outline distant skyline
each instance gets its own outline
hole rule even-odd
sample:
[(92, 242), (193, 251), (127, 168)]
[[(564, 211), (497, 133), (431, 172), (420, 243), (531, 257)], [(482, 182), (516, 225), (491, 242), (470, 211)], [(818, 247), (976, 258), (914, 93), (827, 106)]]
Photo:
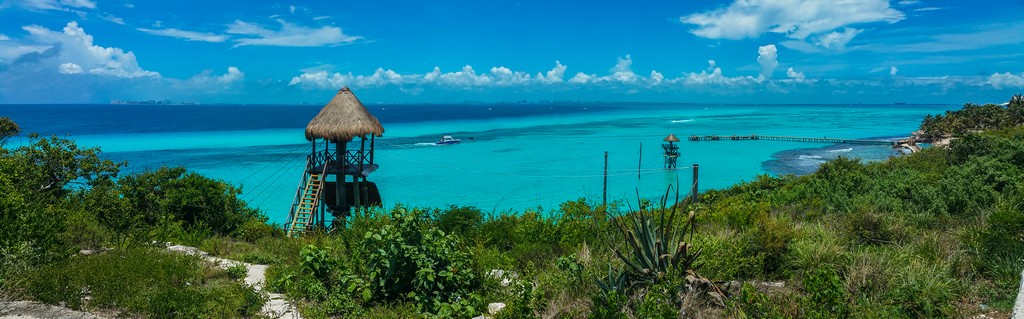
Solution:
[(268, 2), (246, 1), (0, 0), (0, 103), (107, 103), (113, 100), (164, 100), (205, 103), (263, 103), (282, 104), (327, 101), (341, 86), (348, 86), (366, 103), (539, 101), (544, 100), (712, 103), (1004, 103), (1012, 94), (1024, 92), (1024, 1), (826, 0), (645, 1), (638, 3), (603, 1), (334, 1)]

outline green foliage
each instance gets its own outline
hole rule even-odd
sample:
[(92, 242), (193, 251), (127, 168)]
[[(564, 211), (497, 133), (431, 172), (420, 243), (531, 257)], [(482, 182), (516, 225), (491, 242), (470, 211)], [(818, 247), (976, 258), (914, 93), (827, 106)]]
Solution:
[(754, 228), (753, 227), (743, 234), (742, 239), (743, 245), (743, 254), (747, 256), (754, 256), (755, 263), (754, 275), (760, 277), (786, 277), (787, 258), (790, 250), (790, 244), (796, 234), (791, 223), (787, 219), (763, 216)]
[(961, 110), (947, 111), (943, 114), (933, 116), (929, 115), (922, 121), (921, 130), (926, 137), (937, 137), (963, 134), (971, 131), (994, 130), (1024, 124), (1024, 121), (1020, 93), (1011, 99), (1006, 108), (992, 104), (980, 105), (968, 103)]
[(471, 239), (475, 239), (484, 219), (484, 215), (482, 211), (475, 207), (465, 206), (451, 206), (444, 210), (435, 210), (432, 217), (438, 229), (448, 234), (458, 234), (464, 238)]
[(626, 315), (625, 308), (627, 305), (628, 299), (623, 292), (616, 290), (610, 290), (606, 291), (602, 288), (602, 293), (598, 294), (593, 294), (591, 298), (593, 305), (587, 318), (594, 319), (621, 319), (628, 318)]
[[(17, 136), (21, 131), (19, 126), (12, 120), (8, 117), (0, 116), (0, 147), (2, 147), (10, 137)], [(4, 151), (0, 148), (0, 155)]]
[(495, 316), (495, 319), (527, 319), (540, 318), (535, 314), (543, 308), (538, 305), (539, 300), (537, 292), (532, 283), (520, 282), (510, 287), (514, 290), (518, 292), (513, 300), (502, 310)]
[(803, 282), (806, 295), (803, 305), (804, 313), (807, 318), (846, 318), (848, 314), (848, 303), (845, 290), (842, 279), (836, 271), (828, 267), (822, 267), (808, 272)]
[(689, 270), (696, 270), (701, 266), (696, 262), (701, 253), (700, 249), (685, 241), (687, 234), (692, 241), (692, 234), (696, 232), (695, 213), (691, 211), (685, 218), (681, 227), (676, 228), (675, 221), (677, 214), (682, 214), (678, 206), (667, 207), (663, 199), (661, 207), (653, 211), (641, 210), (629, 214), (621, 218), (626, 221), (615, 220), (615, 226), (624, 234), (626, 246), (631, 249), (627, 251), (612, 247), (613, 252), (625, 263), (630, 280), (657, 283), (662, 281), (670, 272), (683, 273)]
[(423, 312), (432, 313), (438, 310), (440, 305), (469, 296), (472, 288), (479, 284), (479, 277), (473, 267), (472, 252), (462, 246), (459, 237), (446, 234), (431, 225), (421, 211), (398, 208), (392, 211), (391, 220), (395, 223), (386, 225), (375, 231), (367, 232), (364, 236), (363, 249), (366, 253), (368, 280), (374, 291), (374, 299), (389, 300), (408, 299), (418, 304)]
[(257, 211), (247, 206), (238, 196), (242, 191), (222, 181), (207, 178), (179, 167), (171, 168), (163, 167), (154, 171), (132, 174), (120, 179), (117, 190), (125, 198), (127, 207), (141, 218), (143, 223), (150, 226), (156, 225), (162, 216), (169, 215), (173, 220), (181, 221), (186, 229), (196, 226), (207, 227), (215, 233), (225, 235), (233, 234), (241, 229), (246, 222), (253, 221), (266, 222), (265, 217), (260, 216)]
[(661, 283), (650, 287), (645, 291), (637, 302), (636, 308), (633, 314), (639, 318), (659, 318), (666, 319), (679, 317), (679, 313), (678, 302), (676, 296), (678, 292), (676, 286), (669, 284)]
[(244, 279), (247, 275), (248, 271), (248, 267), (242, 264), (235, 264), (225, 269), (225, 270), (229, 277), (233, 279), (238, 280)]
[(740, 292), (735, 300), (730, 302), (730, 308), (737, 313), (734, 317), (745, 318), (756, 318), (773, 319), (794, 318), (798, 316), (799, 305), (793, 302), (787, 295), (775, 294), (766, 294), (759, 291), (753, 286), (745, 283), (741, 288)]
[(74, 309), (93, 308), (120, 308), (131, 314), (169, 318), (196, 318), (201, 317), (234, 318), (250, 317), (262, 307), (264, 298), (251, 289), (235, 282), (201, 285), (206, 279), (202, 270), (205, 266), (195, 257), (148, 249), (113, 251), (101, 255), (79, 256), (69, 260), (48, 265), (34, 271), (30, 276), (29, 292), (34, 298), (47, 303), (62, 303)]

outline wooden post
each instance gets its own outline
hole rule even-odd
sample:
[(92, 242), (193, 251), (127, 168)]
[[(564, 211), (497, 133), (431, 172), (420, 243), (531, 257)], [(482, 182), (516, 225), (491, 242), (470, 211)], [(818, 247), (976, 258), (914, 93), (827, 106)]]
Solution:
[(603, 204), (606, 208), (607, 202), (607, 183), (608, 175), (607, 177), (608, 161), (608, 153), (606, 150), (604, 153), (604, 172), (603, 193), (602, 198)]
[(374, 143), (375, 139), (374, 134), (370, 133), (371, 137), (370, 152), (369, 164), (374, 164), (374, 149), (375, 151)]
[(365, 139), (362, 135), (360, 138), (361, 142), (359, 155), (355, 157), (359, 161), (358, 166), (358, 175), (355, 175), (354, 182), (354, 206), (358, 208), (362, 206), (362, 194), (361, 190), (362, 182), (359, 180), (364, 168), (365, 154)]
[(698, 164), (694, 163), (693, 165), (692, 163), (693, 177), (693, 182), (691, 192), (692, 199), (691, 202), (695, 204), (697, 203), (698, 199), (698, 175), (699, 168)]
[[(347, 216), (348, 210), (346, 190), (346, 175), (345, 173), (347, 165), (346, 152), (347, 141), (341, 141), (336, 143), (336, 155), (335, 164), (339, 170), (335, 175), (336, 177), (336, 203), (339, 210), (343, 216)], [(325, 226), (323, 220), (321, 220), (321, 227)]]

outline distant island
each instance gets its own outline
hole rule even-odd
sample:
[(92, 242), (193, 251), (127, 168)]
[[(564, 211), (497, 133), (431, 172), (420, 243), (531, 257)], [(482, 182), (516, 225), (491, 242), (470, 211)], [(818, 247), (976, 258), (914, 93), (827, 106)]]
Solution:
[(169, 100), (111, 100), (110, 104), (115, 105), (195, 105), (200, 104), (195, 102), (176, 102)]

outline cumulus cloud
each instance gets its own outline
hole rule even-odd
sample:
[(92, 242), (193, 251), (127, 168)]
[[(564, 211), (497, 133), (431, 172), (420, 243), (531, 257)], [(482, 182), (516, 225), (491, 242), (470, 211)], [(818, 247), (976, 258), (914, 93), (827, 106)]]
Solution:
[(29, 38), (35, 42), (45, 46), (45, 50), (54, 50), (55, 56), (46, 60), (55, 65), (70, 63), (77, 65), (83, 73), (127, 78), (144, 77), (159, 77), (158, 73), (142, 69), (136, 60), (134, 53), (113, 47), (101, 47), (93, 43), (93, 37), (89, 34), (74, 21), (71, 21), (60, 31), (50, 30), (41, 26), (33, 25), (23, 27), (29, 34)]
[(802, 72), (798, 72), (794, 70), (795, 69), (791, 67), (787, 69), (787, 77), (793, 79), (797, 82), (802, 82), (805, 80), (805, 76)]
[(355, 87), (366, 87), (381, 86), (389, 84), (399, 86), (405, 82), (406, 78), (394, 71), (389, 69), (378, 68), (372, 75), (366, 76), (362, 75), (356, 76), (351, 73), (346, 74), (336, 73), (330, 74), (323, 70), (310, 73), (304, 73), (291, 79), (288, 85), (300, 85), (309, 87), (326, 88)]
[(717, 66), (716, 62), (713, 60), (708, 60), (709, 65), (707, 70), (702, 71), (699, 73), (688, 73), (682, 80), (683, 84), (689, 86), (706, 86), (710, 85), (733, 86), (747, 85), (755, 83), (757, 81), (755, 78), (748, 76), (728, 77), (723, 75), (721, 68)]
[(841, 48), (860, 32), (845, 28), (843, 32), (834, 32), (840, 28), (852, 25), (871, 23), (894, 23), (905, 19), (905, 13), (890, 7), (888, 0), (849, 1), (838, 4), (831, 0), (736, 0), (726, 7), (680, 17), (682, 23), (697, 26), (690, 32), (698, 36), (711, 39), (733, 39), (756, 38), (766, 33), (777, 33), (802, 42), (812, 35), (818, 35), (817, 45), (826, 45)]
[(817, 37), (815, 43), (817, 45), (826, 49), (831, 49), (840, 51), (845, 50), (846, 46), (856, 35), (860, 34), (863, 30), (846, 27), (842, 32), (834, 31)]
[(330, 26), (314, 28), (296, 25), (280, 19), (276, 19), (281, 25), (280, 30), (272, 30), (256, 24), (238, 20), (228, 26), (227, 33), (241, 35), (247, 37), (235, 40), (237, 46), (278, 46), (301, 47), (330, 46), (352, 43), (363, 38), (359, 36), (352, 36), (344, 34), (341, 28)]
[(190, 41), (194, 41), (213, 42), (217, 43), (226, 41), (229, 37), (225, 35), (220, 35), (216, 34), (182, 30), (174, 28), (160, 29), (137, 28), (138, 31), (154, 35), (184, 39)]
[(1020, 75), (1016, 75), (1009, 72), (1003, 73), (995, 73), (989, 76), (985, 82), (990, 85), (997, 89), (1010, 88), (1024, 88), (1024, 72)]
[(74, 63), (64, 63), (59, 66), (58, 72), (64, 74), (79, 74), (83, 73), (82, 67)]
[(7, 36), (3, 34), (0, 34), (0, 41), (3, 41), (11, 39)]
[(543, 83), (549, 84), (562, 82), (567, 67), (556, 60), (554, 68), (550, 70), (543, 74), (539, 72), (536, 77), (537, 80)]
[(894, 66), (891, 66), (889, 72), (890, 76), (895, 76), (897, 74), (898, 70), (898, 68)]
[(229, 66), (225, 74), (219, 75), (214, 75), (212, 70), (205, 70), (185, 81), (177, 81), (173, 82), (177, 88), (188, 90), (197, 90), (209, 92), (217, 92), (238, 83), (244, 82), (245, 73), (235, 66)]
[(759, 79), (762, 80), (766, 80), (770, 79), (774, 70), (778, 66), (777, 55), (777, 48), (772, 44), (759, 47), (757, 60), (761, 67), (761, 73)]

